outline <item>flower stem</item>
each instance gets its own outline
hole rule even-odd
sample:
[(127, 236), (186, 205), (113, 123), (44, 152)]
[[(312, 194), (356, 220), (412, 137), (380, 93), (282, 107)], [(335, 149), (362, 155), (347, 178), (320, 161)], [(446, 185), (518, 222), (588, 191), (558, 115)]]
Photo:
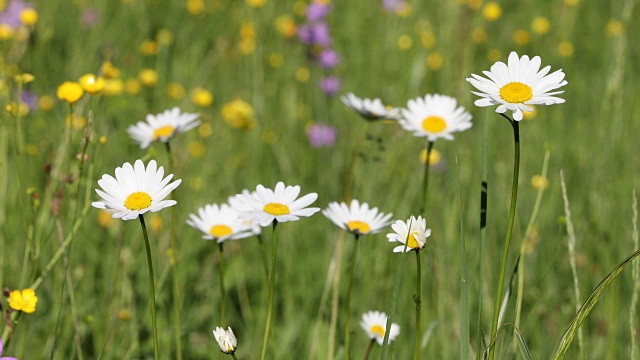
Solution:
[(218, 243), (220, 251), (220, 258), (219, 262), (220, 266), (219, 274), (220, 294), (220, 307), (221, 325), (224, 326), (226, 325), (225, 320), (225, 296), (224, 277), (224, 273), (223, 250), (223, 242)]
[(264, 275), (265, 275), (267, 283), (269, 282), (269, 269), (267, 256), (265, 251), (264, 242), (262, 237), (262, 233), (256, 235), (256, 237), (259, 243), (261, 259), (263, 264)]
[(263, 360), (266, 358), (267, 348), (271, 326), (274, 294), (275, 283), (276, 279), (275, 275), (276, 269), (277, 241), (277, 226), (278, 222), (274, 218), (273, 225), (273, 233), (272, 256), (272, 261), (270, 274), (269, 293), (268, 308), (267, 319), (265, 329), (265, 333), (263, 341), (263, 345), (261, 359)]
[(495, 346), (498, 324), (498, 320), (500, 309), (506, 270), (515, 214), (517, 196), (518, 180), (520, 161), (520, 146), (519, 123), (509, 118), (506, 115), (500, 114), (509, 120), (513, 128), (514, 140), (514, 166), (512, 188), (510, 208), (508, 225), (506, 238), (504, 243), (502, 260), (493, 316), (491, 336), (491, 343), (489, 351), (489, 359), (492, 360), (495, 358)]
[(231, 353), (232, 358), (235, 360), (237, 360), (237, 358), (234, 353)]
[(368, 345), (366, 351), (365, 350), (364, 360), (368, 360), (370, 354), (372, 349), (375, 342), (375, 337), (373, 340), (372, 338)]
[(432, 149), (433, 149), (434, 141), (428, 141), (426, 148), (426, 157), (424, 173), (423, 182), (423, 197), (422, 195), (423, 200), (421, 209), (420, 213), (424, 216), (426, 216), (426, 212), (428, 195), (428, 190), (429, 168), (430, 168), (429, 164), (429, 160)]
[(158, 342), (156, 320), (155, 292), (153, 268), (150, 245), (149, 242), (145, 223), (142, 213), (139, 216), (145, 242), (146, 251), (148, 266), (150, 286), (150, 295), (151, 307), (153, 335), (154, 349), (155, 359), (159, 360)]
[(358, 248), (358, 243), (359, 235), (354, 233), (355, 239), (351, 258), (348, 283), (347, 292), (345, 303), (345, 335), (344, 333), (345, 341), (345, 354), (344, 359), (349, 360), (350, 356), (350, 319), (351, 307), (350, 309), (352, 283), (356, 260)]
[(421, 276), (421, 265), (420, 250), (415, 250), (416, 258), (417, 272), (416, 293), (414, 295), (414, 300), (416, 308), (416, 316), (415, 339), (414, 356), (414, 360), (420, 360), (420, 340), (421, 330), (420, 332), (421, 304), (422, 285)]

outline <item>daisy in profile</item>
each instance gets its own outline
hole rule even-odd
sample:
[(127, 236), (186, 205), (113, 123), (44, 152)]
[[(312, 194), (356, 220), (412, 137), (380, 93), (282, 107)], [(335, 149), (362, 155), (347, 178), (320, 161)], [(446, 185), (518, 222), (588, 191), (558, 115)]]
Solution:
[(381, 100), (377, 98), (375, 99), (360, 98), (352, 93), (349, 93), (341, 97), (341, 101), (348, 107), (360, 115), (367, 120), (398, 119), (400, 115), (398, 109), (393, 108), (389, 109), (382, 104)]
[(261, 226), (267, 226), (275, 221), (279, 223), (290, 221), (297, 221), (301, 217), (308, 217), (321, 210), (315, 207), (306, 208), (317, 199), (318, 195), (315, 193), (308, 194), (296, 200), (300, 192), (300, 186), (285, 186), (283, 182), (278, 182), (274, 190), (266, 188), (262, 185), (257, 185), (255, 194), (239, 194), (235, 196), (238, 201), (236, 209), (240, 214), (240, 218), (253, 221)]
[(503, 114), (508, 110), (512, 111), (513, 119), (517, 121), (523, 120), (523, 111), (530, 112), (534, 111), (530, 105), (550, 105), (564, 103), (564, 99), (555, 97), (565, 91), (554, 91), (568, 83), (564, 78), (565, 74), (561, 69), (549, 74), (551, 67), (547, 66), (541, 69), (541, 60), (538, 55), (530, 59), (526, 54), (521, 57), (515, 52), (511, 52), (508, 58), (508, 64), (499, 61), (492, 65), (490, 71), (482, 71), (486, 78), (474, 74), (465, 79), (478, 90), (472, 92), (482, 98), (475, 101), (475, 105), (481, 107), (498, 105), (496, 112)]
[(395, 231), (386, 235), (390, 242), (398, 242), (402, 244), (394, 248), (392, 252), (407, 252), (413, 250), (419, 251), (425, 247), (427, 238), (431, 235), (431, 229), (426, 228), (426, 220), (419, 215), (417, 219), (413, 216), (405, 222), (398, 219), (391, 227)]
[[(360, 323), (361, 326), (371, 340), (376, 341), (379, 345), (383, 345), (387, 322), (387, 317), (386, 313), (378, 311), (368, 311), (362, 315), (362, 319)], [(389, 342), (393, 341), (400, 333), (400, 326), (392, 322), (388, 338)]]
[(353, 199), (350, 204), (333, 202), (329, 204), (327, 208), (321, 212), (336, 225), (346, 231), (358, 235), (374, 234), (379, 232), (391, 223), (389, 220), (393, 214), (385, 214), (378, 211), (378, 207), (370, 208), (367, 203), (360, 204), (358, 200)]
[(175, 135), (192, 129), (201, 123), (197, 120), (200, 114), (194, 113), (182, 113), (178, 107), (176, 107), (156, 115), (148, 114), (145, 121), (141, 121), (136, 124), (129, 127), (127, 131), (134, 141), (138, 142), (142, 149), (146, 149), (153, 141), (160, 141), (166, 143)]
[(154, 212), (176, 204), (175, 200), (163, 200), (182, 182), (179, 180), (169, 183), (173, 177), (173, 173), (164, 178), (164, 169), (161, 165), (158, 169), (155, 159), (151, 160), (146, 167), (141, 160), (136, 160), (134, 166), (127, 162), (121, 167), (117, 167), (115, 171), (115, 178), (105, 173), (97, 183), (103, 190), (96, 189), (96, 193), (104, 200), (91, 203), (94, 207), (107, 210), (112, 213), (114, 218), (120, 218), (124, 220), (132, 220), (149, 211)]
[(429, 143), (441, 138), (449, 140), (453, 140), (453, 133), (469, 129), (472, 125), (471, 121), (472, 117), (462, 106), (458, 106), (455, 98), (444, 95), (436, 94), (427, 94), (424, 98), (420, 97), (415, 99), (409, 100), (407, 104), (407, 109), (401, 109), (402, 117), (399, 121), (400, 125), (415, 136), (422, 137), (427, 137)]
[(219, 346), (221, 351), (226, 354), (232, 354), (236, 351), (238, 343), (234, 333), (230, 327), (226, 330), (222, 327), (218, 327), (212, 332)]
[(211, 240), (215, 240), (220, 243), (228, 239), (235, 240), (245, 238), (256, 234), (254, 231), (255, 226), (239, 218), (237, 211), (227, 204), (209, 204), (197, 209), (197, 214), (190, 214), (186, 223), (203, 233), (203, 239)]

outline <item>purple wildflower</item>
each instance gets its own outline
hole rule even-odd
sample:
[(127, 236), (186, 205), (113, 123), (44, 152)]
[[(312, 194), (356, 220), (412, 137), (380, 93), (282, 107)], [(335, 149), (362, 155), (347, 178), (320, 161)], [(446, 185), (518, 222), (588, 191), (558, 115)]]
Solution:
[(397, 12), (404, 8), (406, 5), (406, 1), (404, 0), (384, 0), (382, 1), (383, 7), (384, 9), (389, 12)]
[(22, 0), (11, 0), (8, 5), (4, 11), (0, 13), (0, 24), (5, 24), (14, 29), (18, 28), (21, 24), (20, 15), (25, 9), (32, 7), (30, 4), (28, 4)]
[(323, 91), (329, 95), (335, 95), (340, 89), (340, 81), (337, 77), (333, 76), (329, 76), (324, 78), (320, 81), (320, 86)]
[(322, 50), (319, 55), (319, 60), (324, 69), (330, 69), (335, 67), (339, 64), (340, 60), (340, 57), (337, 52), (332, 49), (327, 48)]
[(23, 89), (22, 92), (21, 101), (27, 104), (27, 105), (31, 111), (37, 109), (38, 105), (38, 96), (33, 93)]
[(96, 25), (100, 20), (100, 14), (98, 10), (89, 6), (82, 11), (81, 18), (82, 24), (87, 27), (92, 27)]
[(307, 133), (309, 140), (310, 146), (315, 148), (322, 147), (332, 147), (336, 141), (337, 135), (337, 129), (334, 127), (322, 124), (323, 123), (315, 123), (309, 127)]
[(306, 12), (306, 16), (308, 21), (312, 23), (324, 20), (324, 18), (328, 15), (331, 10), (331, 5), (327, 3), (323, 3), (315, 1), (308, 5)]
[(316, 23), (312, 25), (312, 29), (313, 43), (323, 46), (327, 46), (331, 44), (332, 40), (329, 31), (329, 27), (327, 23), (322, 22), (320, 23)]
[[(17, 360), (17, 358), (11, 357), (0, 357), (0, 360)], [(3, 349), (2, 340), (0, 337), (0, 355), (2, 355)]]

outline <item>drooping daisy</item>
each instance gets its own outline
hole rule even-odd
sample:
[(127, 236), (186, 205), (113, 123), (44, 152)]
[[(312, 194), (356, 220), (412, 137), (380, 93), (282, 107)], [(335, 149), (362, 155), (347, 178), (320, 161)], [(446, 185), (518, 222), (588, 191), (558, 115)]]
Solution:
[[(387, 317), (386, 313), (378, 311), (370, 311), (363, 314), (360, 324), (370, 339), (378, 341), (379, 346), (383, 344), (386, 329)], [(394, 323), (391, 324), (388, 340), (390, 344), (400, 333), (400, 326)]]
[(234, 240), (245, 238), (256, 234), (254, 231), (254, 226), (239, 218), (237, 211), (227, 204), (209, 204), (202, 207), (198, 208), (198, 214), (190, 214), (187, 224), (201, 231), (204, 239), (215, 239), (219, 244), (227, 239)]
[(226, 330), (222, 327), (218, 327), (212, 332), (222, 352), (226, 354), (232, 354), (236, 351), (238, 343), (234, 333), (230, 327)]
[(471, 120), (472, 116), (461, 106), (457, 106), (457, 99), (445, 95), (435, 94), (427, 94), (424, 98), (420, 97), (415, 99), (409, 100), (407, 104), (407, 109), (402, 109), (402, 118), (398, 121), (404, 129), (419, 137), (427, 137), (428, 141), (432, 142), (439, 138), (443, 138), (449, 140), (453, 140), (453, 133), (469, 129), (472, 125)]
[(367, 203), (360, 204), (358, 200), (353, 199), (350, 204), (333, 202), (329, 204), (327, 208), (322, 211), (325, 216), (335, 224), (344, 230), (357, 235), (363, 235), (376, 233), (380, 231), (391, 223), (389, 220), (393, 214), (385, 214), (381, 212), (375, 207), (370, 209)]
[(164, 170), (162, 166), (158, 168), (155, 160), (151, 160), (146, 168), (141, 160), (136, 160), (134, 166), (127, 162), (121, 167), (117, 167), (115, 171), (115, 178), (105, 173), (98, 182), (102, 190), (96, 188), (96, 191), (103, 201), (92, 202), (92, 206), (107, 210), (112, 213), (114, 218), (121, 218), (125, 220), (136, 219), (140, 215), (150, 211), (154, 212), (176, 204), (175, 200), (163, 200), (182, 182), (179, 180), (169, 183), (173, 177), (173, 173), (164, 178)]
[(389, 109), (383, 105), (380, 99), (376, 98), (377, 99), (360, 98), (352, 93), (349, 93), (341, 97), (341, 101), (348, 107), (359, 114), (363, 117), (368, 120), (397, 119), (399, 118), (400, 114), (398, 109), (394, 108)]
[(533, 110), (529, 105), (549, 105), (566, 102), (565, 100), (555, 96), (565, 91), (553, 91), (567, 84), (564, 72), (560, 69), (548, 75), (551, 67), (547, 66), (540, 70), (541, 60), (539, 56), (534, 56), (531, 60), (526, 54), (519, 58), (517, 52), (511, 52), (508, 58), (508, 64), (498, 61), (492, 66), (490, 71), (482, 71), (489, 79), (474, 74), (465, 79), (480, 91), (471, 91), (482, 98), (475, 101), (475, 105), (481, 107), (498, 105), (496, 112), (503, 113), (511, 109), (514, 121), (519, 121), (523, 119), (523, 111), (532, 112)]
[(142, 149), (147, 148), (154, 141), (168, 142), (175, 135), (189, 130), (199, 125), (201, 121), (198, 121), (199, 114), (195, 113), (182, 113), (178, 107), (173, 108), (156, 115), (148, 114), (145, 121), (141, 121), (136, 124), (129, 127), (127, 131), (134, 140), (139, 143)]
[(308, 217), (321, 210), (318, 208), (306, 208), (318, 198), (317, 193), (310, 193), (296, 200), (300, 192), (300, 186), (285, 186), (283, 182), (278, 182), (274, 190), (266, 188), (262, 185), (258, 185), (254, 194), (239, 194), (235, 196), (238, 201), (236, 208), (240, 214), (240, 218), (253, 221), (261, 226), (267, 226), (275, 220), (278, 222), (297, 221), (301, 217)]
[[(413, 250), (422, 250), (426, 244), (426, 240), (431, 234), (431, 229), (426, 228), (426, 220), (420, 216), (416, 219), (413, 215), (405, 222), (398, 220), (393, 224), (391, 226), (395, 233), (390, 233), (386, 235), (390, 242), (399, 242), (402, 244), (394, 248), (392, 252), (407, 252)], [(406, 245), (406, 251), (405, 248), (405, 243)]]

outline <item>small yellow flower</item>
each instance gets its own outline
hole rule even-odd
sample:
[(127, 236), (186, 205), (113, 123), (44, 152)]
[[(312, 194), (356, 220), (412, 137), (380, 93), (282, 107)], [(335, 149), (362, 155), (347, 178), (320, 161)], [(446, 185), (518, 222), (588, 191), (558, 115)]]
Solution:
[(304, 16), (306, 12), (307, 4), (307, 2), (303, 0), (296, 0), (293, 5), (293, 12), (298, 16)]
[(253, 8), (260, 8), (264, 6), (267, 2), (267, 0), (245, 0), (246, 4)]
[(240, 31), (240, 35), (242, 39), (255, 39), (256, 33), (255, 28), (253, 22), (245, 20), (242, 24), (241, 27)]
[(86, 125), (86, 120), (83, 116), (79, 115), (70, 115), (65, 119), (65, 123), (67, 127), (68, 127), (72, 126), (74, 130), (79, 130), (83, 129)]
[(140, 49), (141, 53), (147, 56), (157, 55), (159, 51), (157, 42), (152, 40), (144, 40), (140, 46)]
[(310, 72), (309, 68), (305, 67), (301, 67), (296, 70), (296, 79), (300, 82), (305, 83), (309, 81), (310, 77)]
[(13, 37), (14, 33), (14, 30), (8, 24), (0, 23), (0, 41), (4, 41), (9, 39)]
[(193, 141), (189, 143), (188, 148), (189, 154), (193, 157), (199, 157), (203, 155), (204, 155), (206, 149), (202, 142), (198, 141)]
[(195, 16), (203, 14), (205, 11), (205, 7), (204, 0), (187, 0), (186, 2), (186, 6), (187, 10), (190, 14)]
[(144, 69), (139, 72), (138, 77), (141, 83), (146, 86), (148, 87), (152, 87), (156, 85), (158, 81), (159, 76), (157, 71), (153, 69)]
[(103, 91), (105, 87), (105, 82), (104, 78), (97, 76), (93, 74), (86, 74), (80, 77), (79, 82), (82, 87), (84, 91), (92, 95), (96, 95)]
[(279, 68), (283, 65), (284, 61), (284, 58), (282, 54), (277, 52), (276, 52), (269, 54), (268, 61), (270, 66), (275, 69)]
[(99, 226), (103, 228), (107, 228), (111, 226), (114, 222), (113, 218), (111, 213), (106, 210), (102, 209), (98, 212), (97, 222), (98, 221)]
[(544, 17), (540, 16), (541, 17), (537, 17), (533, 20), (531, 28), (533, 32), (539, 34), (546, 34), (550, 29), (550, 23), (548, 19)]
[(429, 49), (433, 49), (437, 43), (437, 40), (435, 34), (431, 31), (424, 31), (420, 33), (420, 38), (421, 44), (424, 48)]
[(528, 105), (534, 110), (530, 112), (524, 112), (523, 115), (523, 119), (526, 120), (532, 120), (536, 117), (538, 110), (538, 108), (534, 105)]
[(276, 20), (275, 24), (276, 28), (280, 34), (286, 38), (292, 38), (296, 36), (297, 28), (294, 20), (290, 16), (286, 15), (280, 15)]
[(31, 82), (35, 79), (33, 75), (28, 73), (21, 73), (23, 74), (16, 75), (14, 78), (17, 83), (26, 84)]
[(501, 54), (499, 50), (494, 48), (492, 49), (490, 49), (487, 55), (487, 57), (489, 60), (494, 62), (499, 60), (501, 58)]
[(51, 96), (46, 95), (41, 97), (40, 97), (38, 101), (38, 105), (39, 109), (46, 111), (48, 111), (52, 109), (55, 103), (54, 98)]
[(73, 104), (79, 100), (83, 96), (84, 92), (82, 86), (75, 82), (70, 81), (66, 81), (60, 85), (57, 89), (56, 93), (58, 98), (69, 103), (69, 104)]
[(233, 128), (248, 130), (255, 128), (256, 122), (253, 117), (254, 111), (251, 105), (239, 99), (237, 99), (225, 104), (224, 104), (221, 110), (221, 115), (226, 124)]
[(607, 36), (614, 37), (621, 35), (624, 29), (622, 22), (612, 19), (607, 24), (605, 32)]
[(106, 79), (105, 81), (105, 85), (103, 90), (103, 94), (107, 96), (116, 96), (122, 94), (122, 93), (124, 89), (124, 84), (122, 80), (120, 79)]
[(174, 36), (169, 30), (165, 29), (160, 29), (162, 30), (159, 30), (156, 37), (157, 43), (166, 46), (168, 46), (172, 44), (174, 40)]
[[(432, 149), (429, 155), (429, 165), (432, 166), (436, 165), (436, 164), (440, 163), (442, 157), (440, 153), (440, 152), (435, 149)], [(423, 165), (426, 161), (427, 153), (427, 149), (423, 149), (420, 154), (419, 159), (420, 157), (420, 161)]]
[(530, 41), (530, 37), (529, 32), (523, 29), (519, 29), (514, 32), (513, 36), (513, 40), (517, 45), (521, 45), (522, 46), (528, 44)]
[(560, 56), (565, 57), (570, 57), (573, 55), (574, 49), (573, 45), (568, 41), (563, 41), (558, 44), (558, 45), (557, 49)]
[(179, 100), (183, 98), (185, 94), (185, 90), (183, 86), (177, 83), (170, 83), (167, 87), (167, 95), (171, 98), (177, 100)]
[(20, 21), (25, 25), (30, 26), (35, 25), (39, 18), (38, 14), (36, 10), (32, 8), (26, 8), (20, 13), (19, 18), (20, 16)]
[(105, 144), (106, 144), (108, 140), (106, 136), (103, 135), (99, 137), (99, 143), (104, 145)]
[(193, 103), (198, 106), (202, 107), (206, 107), (210, 106), (213, 102), (214, 98), (213, 94), (208, 90), (201, 87), (196, 87), (191, 91), (190, 98)]
[(404, 2), (399, 5), (396, 14), (401, 17), (406, 17), (410, 16), (412, 12), (412, 8), (410, 3), (408, 2)]
[(564, 3), (569, 6), (573, 6), (577, 5), (580, 1), (581, 0), (564, 0)]
[(469, 0), (467, 1), (467, 5), (470, 9), (474, 10), (478, 10), (481, 6), (483, 2), (483, 0)]
[(163, 221), (162, 217), (156, 214), (152, 214), (150, 218), (150, 229), (153, 234), (159, 234), (163, 227)]
[(108, 79), (112, 79), (120, 77), (120, 70), (113, 65), (111, 61), (106, 61), (102, 64), (101, 71), (101, 72), (104, 77)]
[(487, 40), (488, 36), (486, 31), (485, 29), (481, 27), (476, 27), (472, 32), (471, 37), (473, 41), (477, 44), (484, 44)]
[(541, 176), (542, 175), (534, 175), (531, 179), (531, 183), (533, 188), (537, 190), (541, 189), (545, 189), (549, 187), (549, 182), (546, 178)]
[(200, 136), (204, 138), (211, 136), (213, 134), (213, 130), (210, 124), (208, 123), (204, 123), (200, 125), (197, 130), (199, 135)]
[(246, 38), (248, 39), (242, 39), (238, 44), (238, 48), (243, 55), (249, 55), (255, 52), (255, 40), (250, 38)]
[(130, 311), (126, 309), (119, 309), (117, 312), (117, 318), (120, 320), (127, 321), (131, 319), (132, 317), (132, 315)]
[(442, 55), (439, 52), (435, 51), (428, 55), (426, 59), (427, 67), (431, 70), (437, 70), (441, 68), (443, 64), (444, 60)]
[(13, 290), (10, 294), (9, 302), (9, 306), (13, 309), (17, 311), (22, 311), (26, 313), (31, 313), (35, 312), (38, 299), (33, 289), (27, 288), (21, 291), (17, 290)]
[(492, 22), (497, 20), (501, 18), (502, 12), (500, 5), (495, 2), (488, 2), (483, 8), (482, 14), (485, 19), (486, 20)]
[(138, 94), (141, 90), (141, 85), (139, 80), (134, 78), (130, 78), (125, 81), (124, 87), (125, 85), (125, 91), (127, 94), (134, 95)]
[(29, 112), (30, 110), (28, 104), (24, 102), (22, 102), (18, 105), (16, 102), (12, 101), (5, 106), (5, 110), (10, 114), (14, 116), (16, 116), (20, 115), (20, 117), (26, 116)]
[(413, 41), (410, 36), (406, 35), (402, 35), (397, 38), (396, 43), (397, 46), (400, 50), (405, 51), (410, 49), (413, 45)]

